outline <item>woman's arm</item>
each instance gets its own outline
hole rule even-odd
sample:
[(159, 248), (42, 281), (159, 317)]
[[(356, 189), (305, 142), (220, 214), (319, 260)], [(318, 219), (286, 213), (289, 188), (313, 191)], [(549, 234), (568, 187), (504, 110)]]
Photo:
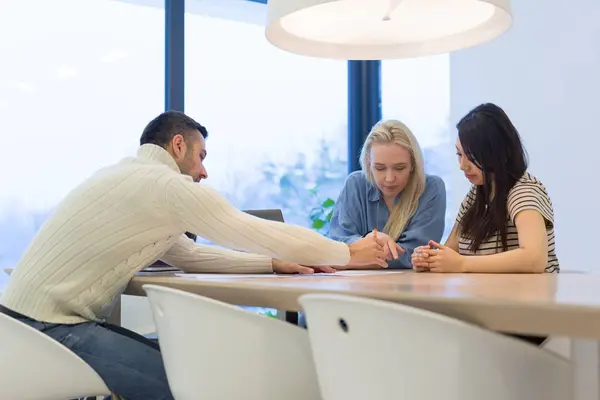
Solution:
[(396, 242), (405, 250), (405, 253), (400, 254), (398, 259), (389, 262), (389, 268), (408, 269), (412, 267), (411, 255), (416, 247), (427, 245), (430, 239), (439, 242), (443, 234), (445, 226), (446, 198), (445, 184), (441, 178), (431, 175), (428, 179), (428, 185), (419, 202), (420, 206), (411, 219), (409, 224)]
[(445, 246), (448, 247), (457, 252), (459, 251), (459, 239), (460, 235), (459, 228), (459, 223), (455, 222), (455, 223), (445, 243)]
[(492, 255), (470, 256), (464, 256), (463, 263), (463, 268), (464, 272), (482, 273), (544, 273), (547, 264), (548, 254), (548, 245), (545, 218), (537, 210), (531, 209), (527, 209), (518, 213), (514, 219), (518, 234), (519, 248), (517, 249)]
[(520, 181), (510, 190), (507, 201), (507, 208), (509, 215), (517, 230), (519, 248), (514, 250), (492, 255), (465, 257), (464, 266), (465, 272), (512, 273), (541, 273), (545, 272), (548, 260), (548, 242), (547, 229), (553, 226), (554, 220), (552, 204), (545, 187), (535, 179), (530, 177), (525, 181)]
[(347, 179), (343, 188), (335, 203), (332, 217), (330, 222), (329, 235), (331, 239), (349, 244), (361, 239), (366, 232), (361, 232), (360, 225), (361, 211), (364, 212), (366, 204), (361, 203), (357, 185), (353, 176), (351, 174)]
[[(445, 246), (458, 254), (459, 250), (460, 231), (461, 221), (465, 214), (469, 206), (474, 199), (475, 193), (475, 186), (472, 186), (460, 205), (459, 210), (452, 229), (446, 241)], [(429, 266), (428, 262), (429, 250), (434, 248), (428, 243), (417, 248), (416, 247), (411, 261), (413, 269), (420, 271), (429, 271)]]

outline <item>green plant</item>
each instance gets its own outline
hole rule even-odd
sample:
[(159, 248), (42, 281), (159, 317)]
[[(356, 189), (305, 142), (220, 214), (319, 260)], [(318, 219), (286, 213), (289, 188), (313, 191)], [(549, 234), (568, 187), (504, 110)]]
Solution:
[[(333, 213), (335, 202), (332, 198), (328, 197), (323, 201), (319, 201), (319, 205), (313, 208), (310, 213), (309, 217), (311, 221), (311, 227), (321, 233), (327, 235), (329, 231), (330, 224)], [(313, 187), (315, 188), (309, 190), (312, 195), (319, 199), (318, 186)]]

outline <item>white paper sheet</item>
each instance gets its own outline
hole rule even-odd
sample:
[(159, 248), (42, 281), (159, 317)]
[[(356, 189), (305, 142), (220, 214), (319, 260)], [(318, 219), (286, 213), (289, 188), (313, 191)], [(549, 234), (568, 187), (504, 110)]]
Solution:
[(260, 279), (271, 278), (275, 278), (288, 277), (292, 275), (263, 274), (211, 274), (181, 273), (176, 274), (176, 276), (179, 277), (191, 279), (205, 280), (218, 279), (230, 279), (235, 278), (239, 279), (262, 278)]
[(194, 274), (185, 274), (179, 273), (174, 275), (179, 277), (191, 279), (203, 280), (222, 279), (246, 279), (257, 278), (261, 279), (276, 278), (308, 278), (312, 277), (316, 278), (321, 277), (343, 277), (369, 275), (379, 275), (404, 273), (406, 271), (375, 271), (354, 270), (350, 271), (340, 271), (333, 273), (298, 274), (289, 275), (281, 274)]
[(314, 274), (314, 276), (354, 276), (371, 275), (375, 275), (398, 274), (406, 272), (402, 270), (395, 270), (391, 271), (385, 270), (347, 270), (345, 271), (338, 271), (334, 273), (322, 273)]

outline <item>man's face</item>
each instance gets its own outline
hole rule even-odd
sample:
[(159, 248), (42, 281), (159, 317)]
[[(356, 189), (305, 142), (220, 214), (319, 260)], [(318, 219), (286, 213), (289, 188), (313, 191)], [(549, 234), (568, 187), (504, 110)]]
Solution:
[(182, 174), (190, 176), (193, 178), (194, 182), (197, 182), (208, 177), (206, 169), (203, 164), (203, 162), (207, 155), (206, 148), (206, 143), (204, 138), (199, 131), (195, 131), (195, 133), (190, 136), (186, 142), (182, 135), (177, 135), (173, 138), (172, 147), (172, 154)]

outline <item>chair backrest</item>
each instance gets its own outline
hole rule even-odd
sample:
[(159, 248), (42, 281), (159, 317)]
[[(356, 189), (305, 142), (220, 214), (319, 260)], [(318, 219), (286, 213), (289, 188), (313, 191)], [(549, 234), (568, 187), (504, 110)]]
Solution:
[(390, 400), (395, 399), (444, 400), (564, 400), (571, 399), (573, 394), (573, 371), (570, 361), (525, 342), (480, 328), (448, 317), (412, 307), (382, 301), (341, 295), (306, 294), (299, 300), (306, 314), (309, 328), (309, 335), (323, 400)]
[(43, 399), (63, 399), (87, 396), (105, 396), (111, 393), (103, 381), (96, 372), (75, 354), (55, 340), (31, 327), (0, 312), (0, 399), (38, 400)]
[(182, 291), (154, 285), (143, 285), (151, 303), (161, 350), (171, 391), (177, 400), (196, 400), (200, 398), (210, 400), (232, 399), (261, 400), (271, 399), (304, 400), (320, 399), (307, 332), (296, 326), (265, 316), (252, 313), (231, 305)]

